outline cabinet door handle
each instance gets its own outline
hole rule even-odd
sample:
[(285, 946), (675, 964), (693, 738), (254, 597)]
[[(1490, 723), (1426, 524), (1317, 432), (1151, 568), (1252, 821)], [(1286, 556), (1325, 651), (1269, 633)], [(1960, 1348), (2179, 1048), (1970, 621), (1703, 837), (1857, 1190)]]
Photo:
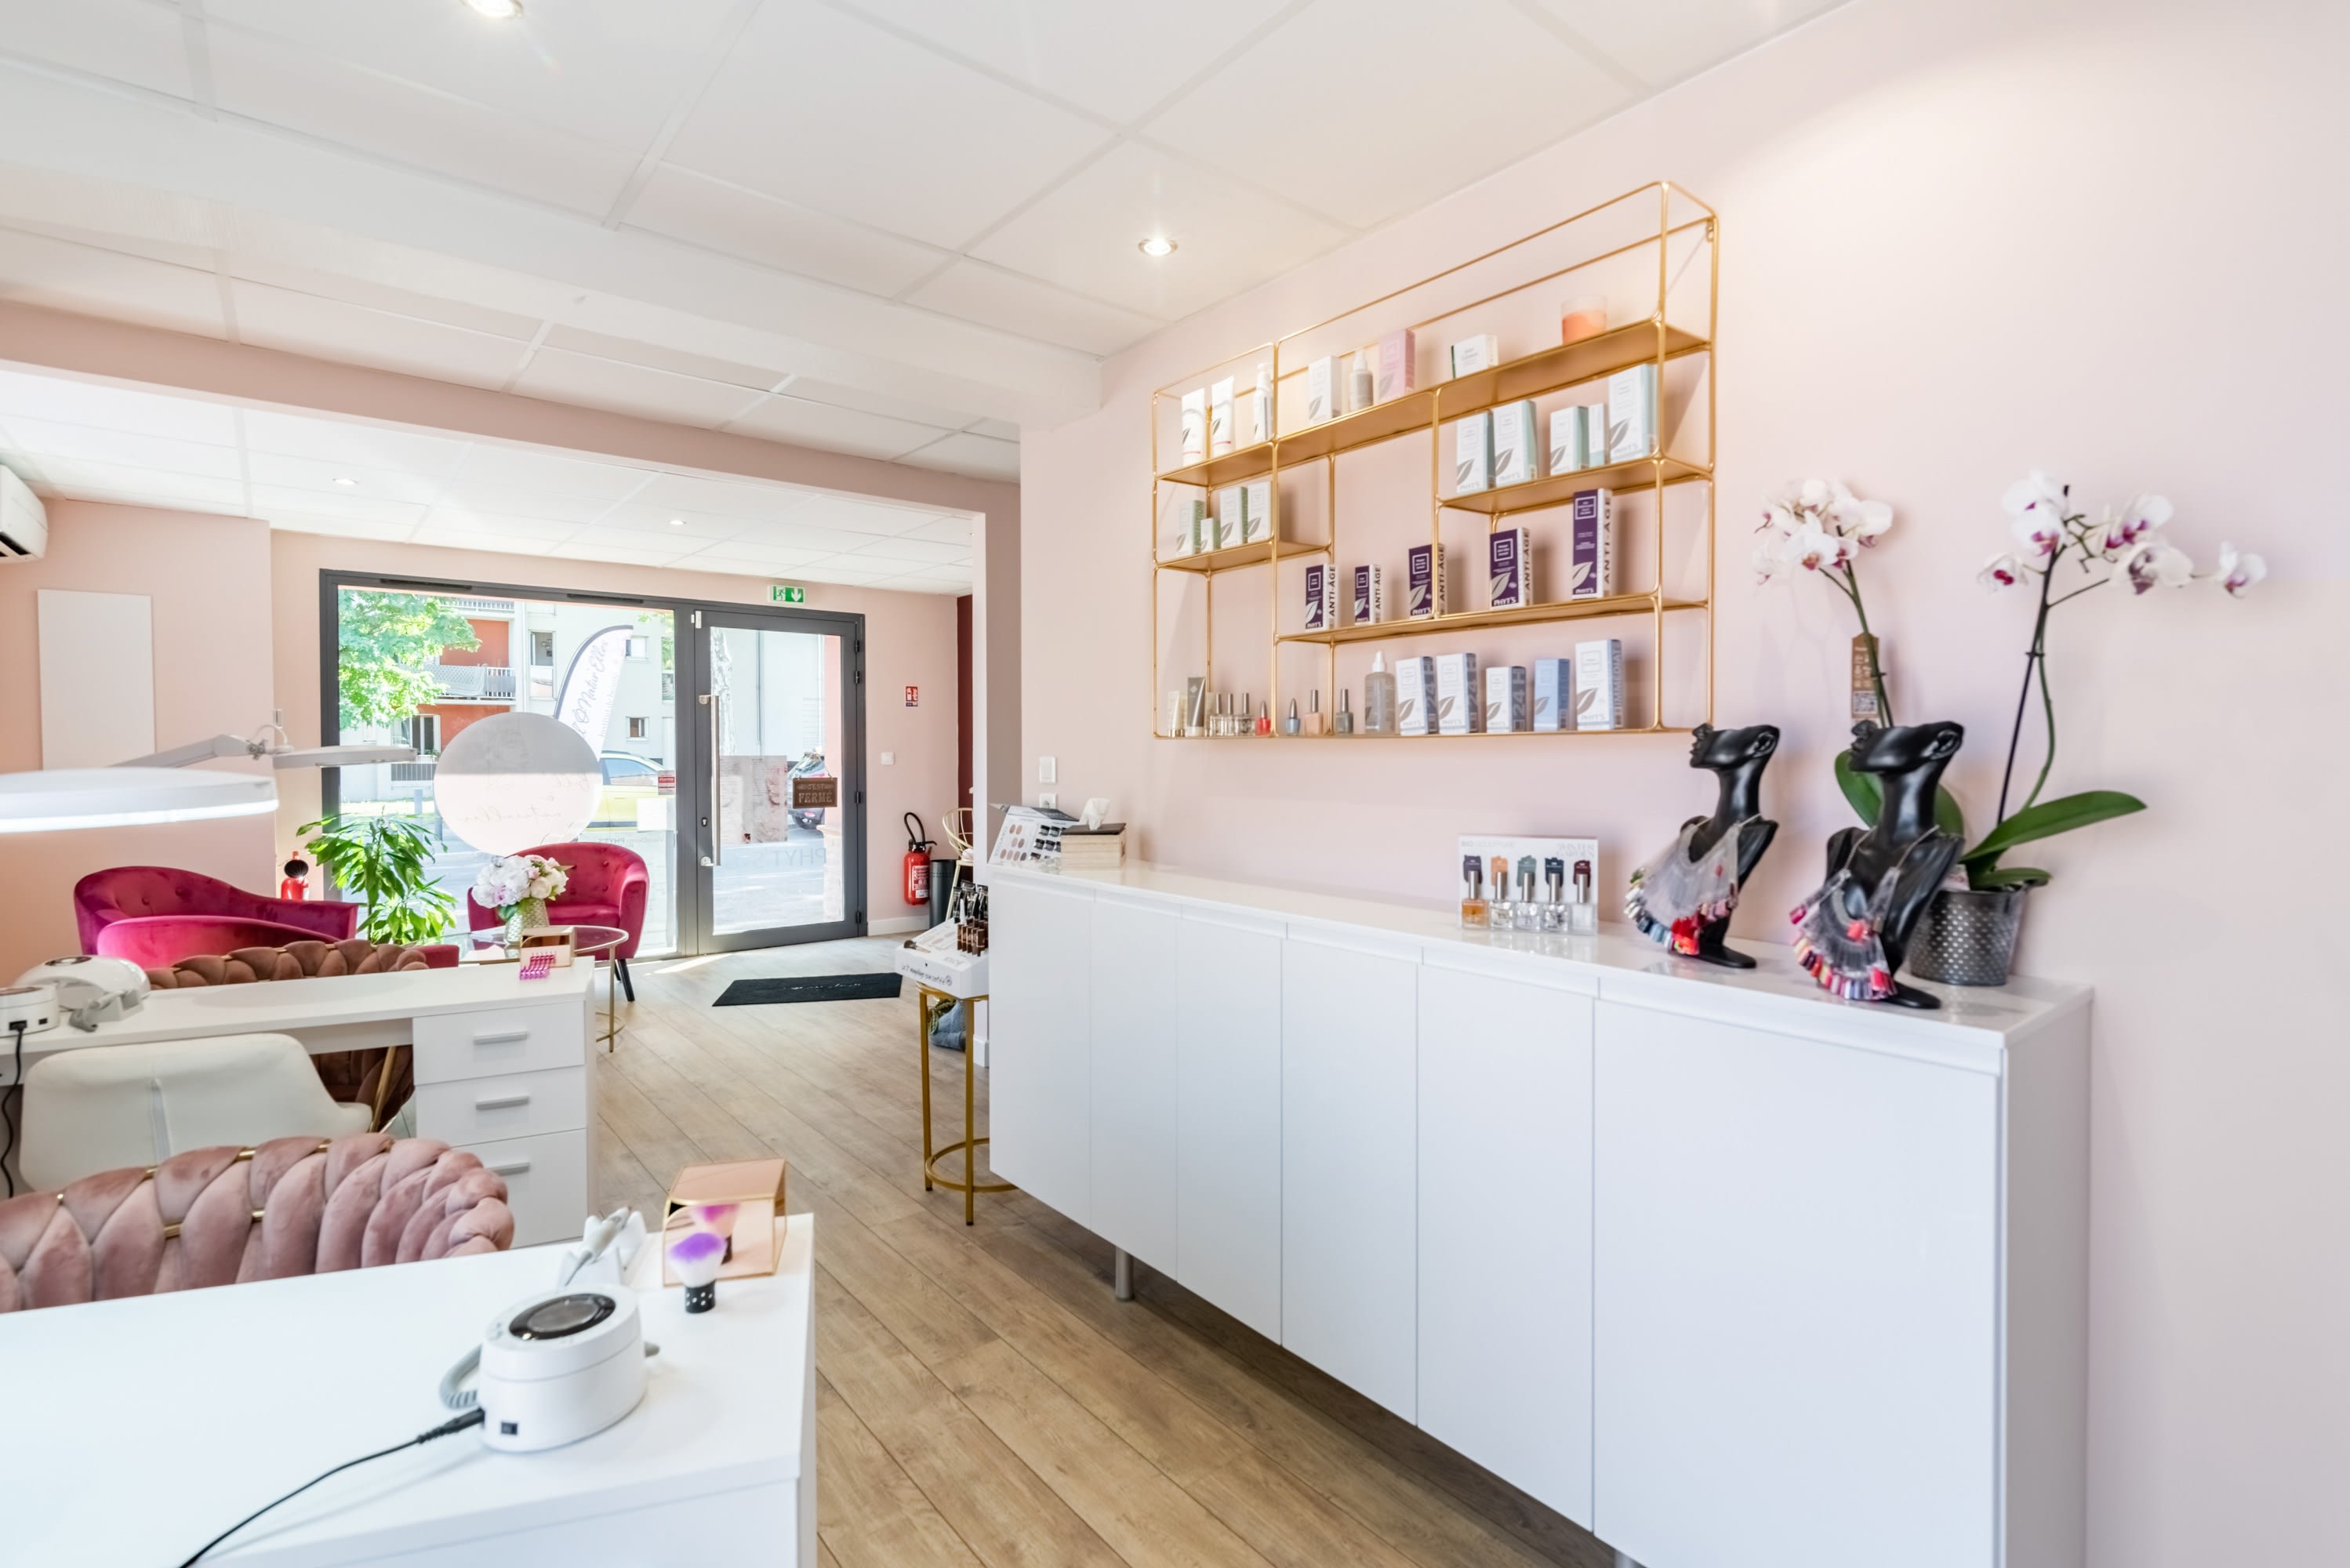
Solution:
[(480, 1098), (476, 1100), (476, 1110), (483, 1111), (516, 1107), (528, 1105), (531, 1096), (525, 1093)]
[(490, 1164), (485, 1168), (495, 1174), (505, 1176), (525, 1173), (531, 1168), (531, 1162), (527, 1158)]
[(527, 1040), (530, 1033), (528, 1029), (519, 1029), (473, 1034), (473, 1043), (477, 1046), (518, 1043)]

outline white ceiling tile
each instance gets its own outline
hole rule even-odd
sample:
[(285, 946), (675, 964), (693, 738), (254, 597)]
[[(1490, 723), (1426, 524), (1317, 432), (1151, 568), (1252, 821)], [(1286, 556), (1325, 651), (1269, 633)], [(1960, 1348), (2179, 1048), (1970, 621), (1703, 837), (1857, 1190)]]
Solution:
[(1283, 7), (1274, 0), (1189, 0), (1179, 10), (1149, 5), (1104, 5), (1097, 0), (851, 0), (858, 7), (952, 51), (1112, 120), (1124, 121), (1157, 104)]
[[(242, 415), (245, 446), (257, 457), (265, 453), (313, 462), (328, 466), (341, 465), (344, 472), (377, 471), (403, 472), (440, 479), (453, 472), (467, 457), (468, 442), (366, 424), (246, 409)], [(296, 483), (290, 479), (278, 479), (274, 483)]]
[[(647, 535), (674, 535), (682, 542), (679, 548), (700, 548), (714, 541), (735, 537), (756, 524), (741, 517), (648, 504), (641, 501), (630, 501), (604, 514), (596, 520), (598, 527), (625, 530)], [(679, 519), (682, 526), (671, 522)]]
[(411, 528), (423, 521), (427, 509), (425, 503), (401, 501), (383, 496), (328, 493), (255, 483), (251, 489), (251, 508), (255, 515), (272, 518), (280, 512), (322, 517), (335, 517)]
[(555, 552), (556, 542), (473, 532), (443, 530), (428, 524), (414, 534), (411, 542), (445, 548), (481, 551), (521, 556), (546, 556)]
[(837, 557), (837, 553), (795, 547), (734, 542), (724, 548), (698, 551), (677, 562), (681, 568), (739, 571), (767, 570), (788, 571), (819, 560)]
[(640, 365), (764, 392), (789, 378), (788, 370), (743, 364), (669, 348), (665, 345), (613, 336), (558, 323), (550, 327), (543, 339), (544, 346)]
[(591, 528), (580, 531), (561, 542), (555, 554), (563, 556), (586, 556), (639, 565), (665, 566), (689, 552), (640, 532)]
[(500, 387), (520, 363), (526, 345), (521, 341), (410, 318), (241, 280), (230, 285), (240, 339), (250, 344), (485, 388)]
[(900, 537), (884, 537), (869, 541), (851, 553), (859, 557), (910, 563), (901, 570), (911, 569), (911, 565), (931, 565), (968, 564), (970, 553), (967, 547)]
[(0, 447), (26, 453), (43, 461), (57, 459), (232, 479), (243, 476), (239, 454), (234, 445), (187, 441), (122, 430), (34, 419), (13, 413), (0, 415)]
[(908, 302), (1022, 336), (1102, 355), (1115, 352), (1149, 335), (1161, 323), (1132, 311), (1079, 296), (1048, 284), (978, 261), (962, 258), (909, 295)]
[[(642, 489), (653, 476), (642, 469), (489, 442), (475, 444), (452, 485), (456, 493), (477, 489), (511, 489), (612, 504)], [(514, 509), (532, 515), (530, 507)]]
[(273, 529), (367, 540), (393, 542), (405, 541), (412, 535), (413, 529), (408, 525), (371, 524), (348, 518), (328, 517), (298, 513), (278, 512), (266, 518)]
[(1651, 87), (1663, 87), (1727, 58), (1837, 5), (1844, 0), (1675, 0), (1671, 5), (1627, 5), (1619, 0), (1535, 0), (1539, 5), (1596, 50)]
[(994, 419), (983, 419), (967, 427), (972, 433), (1009, 441), (1017, 441), (1020, 436), (1020, 426), (1006, 421)]
[(546, 528), (554, 537), (596, 522), (609, 507), (611, 503), (583, 497), (555, 494), (525, 486), (464, 483), (461, 481), (447, 486), (433, 509), (432, 522), (434, 526), (452, 526), (467, 518), (506, 519), (517, 524), (528, 520)]
[(931, 509), (910, 507), (854, 497), (819, 493), (810, 495), (806, 505), (793, 514), (792, 521), (874, 536), (892, 536), (909, 535), (939, 519), (941, 514)]
[[(220, 265), (231, 276), (390, 314), (496, 336), (527, 340), (537, 332), (539, 318), (485, 306), (451, 295), (395, 286), (318, 266), (291, 265), (271, 256), (229, 252), (220, 254)], [(440, 289), (454, 291), (466, 286), (452, 277), (435, 278)], [(240, 213), (236, 229), (241, 239), (255, 227)]]
[(226, 406), (88, 381), (0, 370), (0, 417), (21, 416), (233, 447), (237, 441), (235, 415)]
[(144, 0), (38, 0), (9, 6), (5, 29), (5, 47), (10, 51), (176, 97), (191, 97), (183, 34), (178, 9)]
[(740, 552), (784, 548), (810, 551), (827, 556), (842, 554), (869, 541), (872, 535), (783, 521), (750, 530), (733, 539), (710, 545), (706, 553), (714, 556), (733, 557)]
[(550, 544), (576, 535), (587, 524), (583, 522), (483, 511), (445, 502), (432, 507), (422, 526), (433, 533), (533, 540)]
[(911, 574), (886, 580), (878, 586), (890, 591), (910, 592), (959, 597), (972, 592), (974, 581), (967, 571), (958, 575)]
[[(632, 171), (640, 153), (420, 86), (367, 67), (238, 28), (208, 29), (216, 99), (223, 109), (381, 157), (598, 216), (609, 208)], [(342, 20), (367, 8), (310, 6)], [(401, 13), (463, 9), (452, 0), (448, 6), (401, 6)]]
[(785, 389), (790, 396), (945, 430), (962, 429), (972, 421), (970, 412), (935, 404), (910, 400), (808, 377), (795, 377)]
[(795, 570), (795, 576), (810, 581), (853, 587), (873, 586), (883, 581), (891, 574), (846, 564), (847, 557), (836, 557)]
[(941, 431), (934, 427), (859, 411), (793, 396), (788, 391), (762, 402), (724, 427), (733, 431), (872, 457), (891, 458), (935, 439)]
[(214, 337), (224, 336), (217, 281), (211, 273), (12, 229), (0, 229), (0, 299)]
[(701, 514), (751, 519), (771, 519), (800, 508), (817, 497), (818, 493), (792, 486), (747, 480), (731, 481), (663, 472), (632, 499), (651, 508), (670, 508), (686, 514)]
[[(369, 466), (250, 450), (246, 455), (247, 475), (256, 487), (373, 501), (385, 501), (422, 505), (435, 500), (442, 487), (442, 473)], [(334, 508), (320, 506), (319, 512), (332, 512)], [(356, 482), (348, 485), (338, 483), (343, 479)]]
[(1145, 128), (1146, 135), (1271, 188), (1350, 225), (1367, 227), (1435, 200), (1610, 114), (1628, 99), (1630, 91), (1508, 0), (1449, 0), (1440, 18), (1419, 6), (1319, 5), (1308, 7)]
[(712, 429), (725, 423), (759, 399), (760, 391), (617, 360), (544, 348), (537, 351), (510, 389), (524, 396), (607, 410), (669, 422)]
[(180, 506), (237, 513), (245, 510), (243, 482), (232, 478), (136, 468), (120, 463), (50, 458), (40, 463), (43, 478), (59, 494), (73, 498), (118, 501), (121, 504), (161, 507)]
[(898, 460), (910, 464), (994, 480), (1016, 483), (1020, 475), (1019, 444), (962, 431), (950, 436)]
[[(978, 257), (1152, 317), (1174, 320), (1294, 268), (1342, 241), (1346, 231), (1201, 167), (1147, 146), (1128, 142), (1078, 173), (974, 248)], [(1153, 234), (1175, 238), (1178, 252), (1162, 259), (1144, 256), (1137, 244)], [(1265, 133), (1263, 105), (1257, 105), (1242, 127)]]
[(945, 518), (915, 530), (902, 536), (955, 545), (968, 550), (973, 545), (973, 524), (968, 517)]
[(935, 244), (957, 247), (1109, 138), (1101, 126), (1057, 109), (1000, 82), (841, 14), (812, 5), (769, 5), (763, 9), (669, 150), (670, 162)]
[(628, 224), (764, 265), (876, 294), (893, 295), (942, 262), (950, 253), (681, 167), (664, 164), (657, 170), (626, 213)]
[(735, 0), (660, 0), (658, 5), (531, 0), (518, 21), (484, 20), (457, 0), (410, 0), (404, 4), (321, 5), (316, 0), (205, 0), (214, 38), (247, 31), (267, 35), (333, 60), (602, 141), (630, 147), (650, 143), (679, 94), (686, 89)]

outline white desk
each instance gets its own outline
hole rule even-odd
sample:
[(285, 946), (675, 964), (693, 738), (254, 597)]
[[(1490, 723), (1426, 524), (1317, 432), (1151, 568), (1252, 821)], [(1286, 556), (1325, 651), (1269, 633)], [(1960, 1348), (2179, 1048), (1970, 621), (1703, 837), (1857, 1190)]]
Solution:
[[(517, 1251), (0, 1315), (6, 1405), (23, 1417), (11, 1449), (0, 1566), (173, 1564), (240, 1517), (336, 1463), (401, 1440), (444, 1420), (437, 1379), (504, 1306), (554, 1282), (554, 1249)], [(816, 1456), (811, 1280), (814, 1220), (793, 1216), (775, 1276), (721, 1282), (716, 1310), (688, 1319), (680, 1290), (658, 1288), (658, 1261), (650, 1248), (638, 1259), (646, 1338), (659, 1345), (643, 1402), (617, 1426), (569, 1447), (534, 1454), (495, 1454), (471, 1430), (362, 1465), (272, 1511), (206, 1560), (242, 1568), (328, 1568), (391, 1562), (457, 1568), (666, 1564), (812, 1566), (816, 1561)]]
[[(488, 966), (295, 980), (155, 993), (132, 1015), (84, 1033), (66, 1025), (25, 1038), (25, 1066), (56, 1052), (246, 1033), (279, 1033), (294, 1036), (311, 1053), (413, 1046), (416, 1132), (473, 1152), (506, 1179), (518, 1247), (575, 1237), (589, 1207), (595, 1131), (587, 1078), (594, 969), (583, 964), (557, 970), (543, 981), (523, 981), (515, 966)], [(16, 1081), (12, 1051), (0, 1051), (0, 1088)]]

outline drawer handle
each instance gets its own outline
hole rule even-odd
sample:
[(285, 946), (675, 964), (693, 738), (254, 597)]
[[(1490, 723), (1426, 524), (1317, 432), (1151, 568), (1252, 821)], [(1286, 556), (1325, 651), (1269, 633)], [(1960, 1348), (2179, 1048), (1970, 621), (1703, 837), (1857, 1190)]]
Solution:
[(473, 1043), (478, 1046), (519, 1043), (526, 1040), (531, 1033), (526, 1028), (477, 1034), (473, 1037)]
[(531, 1096), (525, 1093), (480, 1098), (476, 1100), (476, 1110), (483, 1111), (517, 1107), (529, 1104)]
[(531, 1168), (531, 1160), (525, 1158), (490, 1164), (485, 1168), (495, 1175), (507, 1176), (525, 1173)]

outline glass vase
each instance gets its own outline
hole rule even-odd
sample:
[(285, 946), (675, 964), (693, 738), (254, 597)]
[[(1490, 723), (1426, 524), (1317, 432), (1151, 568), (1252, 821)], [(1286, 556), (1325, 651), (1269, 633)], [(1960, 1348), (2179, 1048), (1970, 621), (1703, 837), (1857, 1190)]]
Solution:
[(518, 900), (507, 909), (505, 929), (509, 941), (517, 940), (525, 930), (544, 928), (551, 924), (546, 899), (527, 897)]

